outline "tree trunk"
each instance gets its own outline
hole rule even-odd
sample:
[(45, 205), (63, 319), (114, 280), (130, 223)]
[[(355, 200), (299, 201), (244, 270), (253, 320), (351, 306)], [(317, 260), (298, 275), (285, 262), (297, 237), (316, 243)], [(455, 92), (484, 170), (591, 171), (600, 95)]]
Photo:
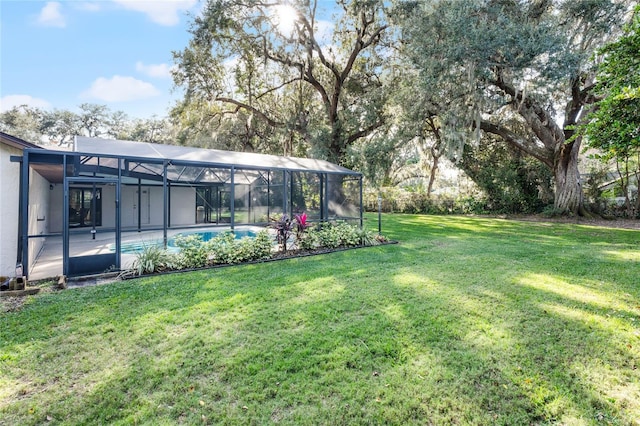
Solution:
[(440, 155), (437, 155), (437, 151), (432, 148), (431, 150), (432, 154), (432, 159), (433, 159), (430, 172), (427, 190), (427, 197), (430, 197), (431, 195), (432, 188), (435, 181), (436, 175), (438, 168), (439, 161)]
[(572, 213), (582, 215), (587, 215), (583, 201), (583, 193), (578, 166), (578, 156), (581, 144), (580, 137), (572, 142), (562, 146), (556, 160), (554, 169), (555, 183), (555, 199), (554, 206), (560, 213)]

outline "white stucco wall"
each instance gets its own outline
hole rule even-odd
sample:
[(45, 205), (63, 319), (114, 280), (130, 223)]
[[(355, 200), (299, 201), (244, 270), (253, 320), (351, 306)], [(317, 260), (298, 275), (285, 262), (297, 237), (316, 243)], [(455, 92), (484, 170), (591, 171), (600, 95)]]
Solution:
[(163, 187), (150, 187), (150, 224), (156, 226), (162, 226), (163, 222)]
[(195, 224), (196, 214), (196, 192), (195, 188), (181, 187), (173, 187), (171, 190), (171, 226), (188, 225)]
[[(48, 216), (50, 197), (49, 193), (50, 191), (49, 182), (36, 172), (32, 170), (30, 171), (29, 208), (29, 235), (42, 235), (48, 233), (50, 220)], [(31, 238), (29, 241), (29, 264), (31, 268), (44, 243), (46, 238)]]
[[(15, 270), (17, 258), (19, 213), (20, 181), (20, 163), (10, 163), (10, 155), (22, 156), (22, 150), (0, 143), (0, 275), (9, 276), (15, 276)], [(29, 235), (40, 235), (48, 233), (50, 219), (48, 215), (49, 207), (49, 183), (35, 171), (31, 170), (30, 175), (29, 208), (29, 220), (28, 229)], [(29, 265), (33, 263), (44, 243), (45, 238), (32, 238), (29, 242)]]
[[(195, 224), (195, 213), (196, 193), (195, 188), (173, 187), (171, 191), (171, 226), (181, 226)], [(142, 209), (142, 226), (163, 226), (163, 189), (159, 186), (143, 186)], [(138, 215), (137, 211), (138, 207), (137, 186), (121, 186), (121, 218), (123, 227), (133, 227), (137, 226)], [(52, 201), (48, 213), (50, 219), (49, 232), (53, 233), (62, 232), (62, 215), (63, 185), (57, 184), (49, 191)], [(103, 212), (102, 227), (115, 227), (115, 186), (105, 186), (102, 190), (102, 208)]]
[[(142, 226), (152, 226), (157, 227), (163, 225), (163, 188), (160, 186), (142, 186), (143, 194), (141, 198), (142, 205), (138, 207), (137, 186), (122, 187), (122, 225), (126, 227), (129, 226), (137, 226), (137, 209), (141, 207)], [(196, 192), (195, 188), (182, 187), (171, 187), (171, 226), (179, 226), (195, 224), (196, 199)]]
[(18, 228), (20, 167), (18, 163), (10, 163), (10, 155), (21, 155), (23, 151), (0, 143), (0, 275), (5, 276), (15, 276), (15, 271), (17, 256)]
[(49, 193), (50, 200), (49, 207), (49, 233), (62, 233), (63, 209), (63, 184), (53, 184), (53, 189)]

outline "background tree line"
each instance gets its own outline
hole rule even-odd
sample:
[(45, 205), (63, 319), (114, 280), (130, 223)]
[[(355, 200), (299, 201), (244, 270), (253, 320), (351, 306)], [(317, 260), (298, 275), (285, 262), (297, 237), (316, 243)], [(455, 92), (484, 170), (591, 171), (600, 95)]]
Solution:
[(66, 147), (72, 144), (74, 136), (81, 136), (111, 139), (117, 139), (161, 143), (172, 143), (174, 130), (167, 118), (134, 119), (121, 111), (111, 111), (107, 106), (103, 105), (85, 103), (78, 106), (79, 112), (56, 109), (50, 110), (23, 105), (14, 107), (0, 114), (0, 130), (31, 142), (43, 145), (53, 145), (61, 147)]
[[(174, 82), (185, 93), (166, 119), (126, 120), (125, 114), (94, 105), (82, 105), (80, 115), (62, 111), (49, 112), (24, 108), (2, 114), (2, 129), (22, 128), (63, 144), (74, 134), (322, 158), (362, 171), (370, 188), (421, 184), (425, 198), (429, 198), (444, 158), (468, 175), (484, 193), (483, 208), (490, 211), (535, 212), (552, 203), (555, 212), (589, 215), (592, 210), (587, 202), (579, 161), (585, 149), (620, 172), (614, 179), (624, 187), (628, 216), (638, 215), (640, 208), (629, 189), (640, 174), (638, 99), (639, 76), (638, 9), (632, 1), (594, 0), (422, 0), (418, 1), (336, 0), (333, 10), (323, 11), (319, 0), (298, 0), (283, 4), (261, 0), (208, 0), (201, 15), (193, 18), (189, 45), (175, 53)], [(19, 120), (37, 116), (35, 129)]]

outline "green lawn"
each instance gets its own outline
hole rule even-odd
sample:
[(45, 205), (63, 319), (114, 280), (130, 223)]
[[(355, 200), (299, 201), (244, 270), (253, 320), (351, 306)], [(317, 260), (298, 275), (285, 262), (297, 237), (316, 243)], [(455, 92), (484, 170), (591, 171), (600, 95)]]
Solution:
[[(0, 424), (311, 424), (621, 424), (640, 423), (640, 232), (565, 224), (534, 223), (485, 218), (384, 215), (383, 234), (401, 243), (298, 259), (147, 278), (35, 296), (20, 311), (0, 314)], [(366, 223), (377, 230), (374, 215)]]

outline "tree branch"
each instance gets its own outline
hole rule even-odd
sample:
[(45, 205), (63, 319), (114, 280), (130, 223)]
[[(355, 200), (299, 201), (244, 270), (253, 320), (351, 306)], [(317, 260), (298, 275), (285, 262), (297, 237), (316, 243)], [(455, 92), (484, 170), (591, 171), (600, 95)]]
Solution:
[(499, 136), (507, 142), (537, 159), (551, 168), (554, 166), (552, 155), (549, 153), (534, 146), (524, 138), (503, 126), (498, 125), (485, 120), (481, 120), (480, 125), (480, 129), (486, 132)]
[(496, 78), (488, 82), (495, 86), (503, 92), (511, 96), (513, 101), (510, 105), (513, 110), (523, 117), (534, 133), (547, 149), (557, 150), (565, 140), (565, 136), (563, 131), (555, 122), (552, 116), (529, 97), (520, 91), (516, 90), (514, 86), (504, 80), (500, 69), (494, 70)]
[(238, 101), (234, 99), (223, 97), (216, 97), (216, 101), (228, 103), (235, 105), (239, 108), (244, 109), (252, 112), (256, 114), (266, 121), (270, 126), (275, 127), (280, 127), (284, 125), (284, 123), (279, 122), (269, 117), (264, 113), (251, 105)]
[(358, 139), (360, 138), (368, 135), (375, 130), (380, 127), (384, 124), (384, 120), (381, 120), (368, 126), (348, 136), (347, 140), (347, 144), (350, 144), (354, 142)]

